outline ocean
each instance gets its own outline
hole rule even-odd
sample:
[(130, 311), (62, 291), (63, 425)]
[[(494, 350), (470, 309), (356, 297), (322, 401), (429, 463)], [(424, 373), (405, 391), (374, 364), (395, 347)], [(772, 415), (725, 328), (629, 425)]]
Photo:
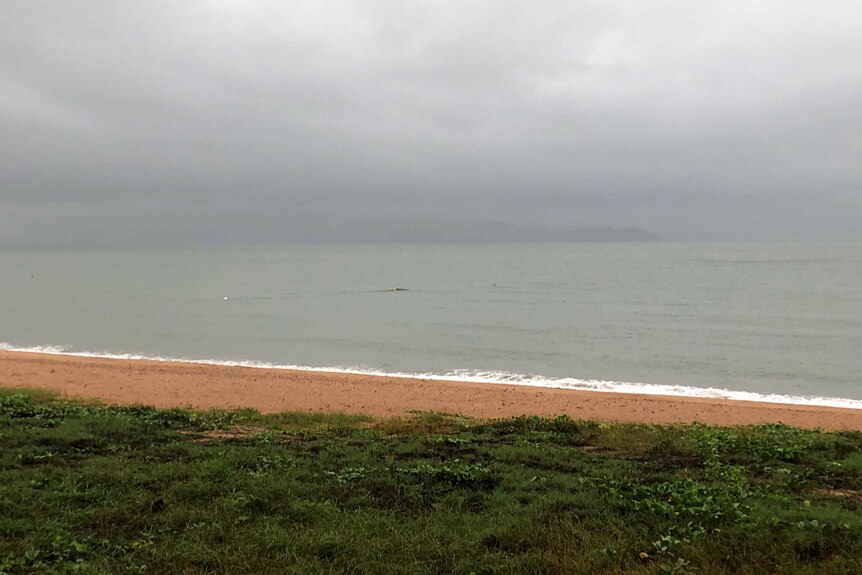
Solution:
[(862, 245), (763, 245), (642, 243), (636, 244), (338, 245), (127, 250), (74, 250), (0, 249), (0, 348), (120, 357), (168, 358), (262, 366), (289, 366), (599, 390), (686, 395), (862, 407)]

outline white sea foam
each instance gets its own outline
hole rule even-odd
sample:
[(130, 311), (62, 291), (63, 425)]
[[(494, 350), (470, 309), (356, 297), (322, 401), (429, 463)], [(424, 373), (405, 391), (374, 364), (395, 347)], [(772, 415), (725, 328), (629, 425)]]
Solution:
[(514, 385), (601, 392), (690, 397), (800, 405), (862, 409), (862, 400), (826, 397), (767, 394), (718, 388), (706, 388), (672, 385), (565, 378), (554, 378), (535, 375), (525, 375), (502, 371), (453, 370), (440, 373), (420, 373), (392, 372), (341, 366), (324, 367), (273, 363), (243, 360), (224, 360), (153, 356), (131, 353), (121, 353), (74, 351), (66, 347), (53, 345), (22, 347), (0, 342), (0, 350), (111, 359), (142, 360), (269, 369), (280, 369), (424, 379), (431, 380)]

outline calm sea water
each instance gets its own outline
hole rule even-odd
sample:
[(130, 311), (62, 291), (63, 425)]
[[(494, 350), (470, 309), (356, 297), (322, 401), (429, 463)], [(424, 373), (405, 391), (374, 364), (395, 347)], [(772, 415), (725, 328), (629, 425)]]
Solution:
[(437, 245), (309, 246), (129, 251), (82, 251), (0, 250), (0, 340), (8, 348), (53, 348), (67, 351), (216, 360), (238, 360), (367, 371), (425, 373), (484, 380), (605, 389), (642, 389), (626, 382), (654, 385), (653, 391), (694, 394), (705, 387), (770, 394), (862, 399), (862, 245), (761, 245), (575, 244), (567, 245)]

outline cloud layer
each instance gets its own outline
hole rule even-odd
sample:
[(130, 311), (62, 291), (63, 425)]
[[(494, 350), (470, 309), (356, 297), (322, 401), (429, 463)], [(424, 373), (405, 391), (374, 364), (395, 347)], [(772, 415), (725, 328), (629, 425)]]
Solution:
[(640, 226), (679, 240), (862, 240), (862, 34), (862, 9), (855, 2), (746, 1), (703, 4), (678, 2), (471, 1), (103, 2), (6, 2), (0, 14), (0, 241), (19, 243), (111, 243), (292, 241), (306, 239), (311, 228), (499, 221), (561, 229), (582, 226)]

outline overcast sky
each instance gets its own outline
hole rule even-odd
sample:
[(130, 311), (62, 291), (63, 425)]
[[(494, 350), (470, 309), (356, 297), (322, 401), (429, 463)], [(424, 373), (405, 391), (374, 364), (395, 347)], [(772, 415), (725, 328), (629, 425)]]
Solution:
[(212, 1), (0, 1), (0, 242), (23, 244), (241, 242), (301, 239), (308, 229), (497, 221), (562, 229), (586, 226), (639, 226), (672, 240), (862, 240), (862, 6), (856, 1), (749, 0), (714, 2), (608, 1)]

